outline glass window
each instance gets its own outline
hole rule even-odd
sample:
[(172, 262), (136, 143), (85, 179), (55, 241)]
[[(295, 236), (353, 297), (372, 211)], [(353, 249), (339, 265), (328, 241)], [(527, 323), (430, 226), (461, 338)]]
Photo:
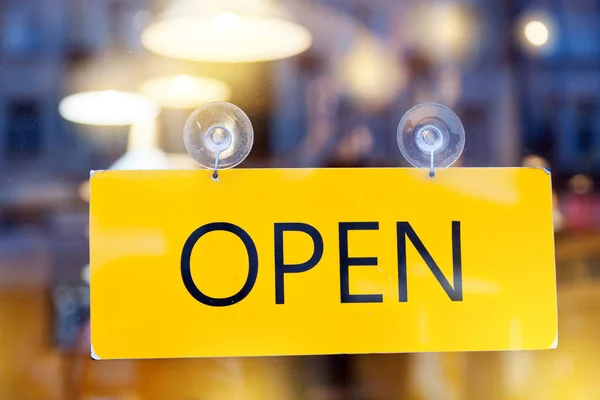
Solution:
[[(597, 400), (600, 387), (600, 2), (593, 0), (0, 0), (0, 400), (244, 400), (248, 399), (311, 400), (359, 399), (364, 400)], [(249, 116), (255, 133), (251, 155), (236, 168), (283, 168), (410, 167), (398, 151), (397, 127), (405, 111), (420, 103), (437, 101), (458, 114), (466, 130), (466, 149), (453, 167), (545, 167), (552, 171), (560, 343), (554, 351), (359, 355), (207, 359), (91, 361), (89, 276), (90, 170), (182, 170), (202, 168), (186, 154), (182, 131), (187, 118), (198, 106), (217, 101), (233, 102)], [(267, 195), (251, 216), (258, 218), (272, 208)], [(535, 286), (535, 279), (525, 272), (516, 278)], [(177, 207), (159, 212), (179, 217)], [(115, 247), (126, 243), (115, 234)]]

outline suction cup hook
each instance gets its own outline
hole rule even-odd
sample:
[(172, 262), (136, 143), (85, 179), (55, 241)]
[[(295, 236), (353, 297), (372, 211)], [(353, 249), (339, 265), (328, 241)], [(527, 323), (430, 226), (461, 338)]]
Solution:
[(404, 157), (414, 166), (418, 168), (429, 168), (431, 177), (435, 177), (435, 168), (445, 168), (453, 164), (463, 152), (465, 141), (465, 134), (463, 126), (457, 115), (448, 108), (440, 104), (434, 103), (423, 103), (412, 108), (404, 115), (398, 127), (397, 136), (398, 145)]
[(234, 167), (243, 161), (250, 153), (253, 143), (254, 135), (251, 123), (247, 116), (241, 109), (234, 105), (226, 102), (215, 102), (206, 104), (193, 111), (186, 121), (183, 134), (185, 147), (189, 155), (202, 166), (208, 169), (213, 169), (212, 178), (218, 182), (218, 170)]

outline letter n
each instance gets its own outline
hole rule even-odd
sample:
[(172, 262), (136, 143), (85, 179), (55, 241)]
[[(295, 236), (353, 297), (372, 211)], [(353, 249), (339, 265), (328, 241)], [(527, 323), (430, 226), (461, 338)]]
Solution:
[(452, 221), (453, 277), (454, 284), (452, 287), (412, 227), (409, 222), (397, 222), (397, 236), (398, 268), (399, 302), (408, 302), (407, 283), (407, 267), (406, 244), (406, 236), (410, 240), (438, 282), (452, 301), (463, 301), (462, 272), (461, 243), (461, 226), (459, 221)]

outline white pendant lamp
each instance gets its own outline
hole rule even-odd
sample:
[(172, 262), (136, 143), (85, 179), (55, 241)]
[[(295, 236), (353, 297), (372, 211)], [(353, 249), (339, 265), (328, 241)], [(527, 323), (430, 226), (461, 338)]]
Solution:
[(312, 34), (303, 26), (292, 21), (283, 11), (282, 7), (275, 2), (268, 0), (215, 0), (197, 1), (183, 0), (175, 3), (167, 9), (160, 20), (146, 28), (142, 35), (142, 43), (149, 50), (157, 54), (171, 58), (199, 61), (233, 63), (238, 62), (256, 62), (288, 58), (306, 51), (312, 44)]
[(152, 120), (156, 118), (161, 111), (155, 102), (143, 95), (135, 93), (112, 90), (105, 91), (83, 92), (68, 96), (61, 101), (59, 105), (59, 112), (61, 116), (67, 120), (77, 123), (89, 125), (110, 126), (121, 126), (130, 125), (142, 121)]

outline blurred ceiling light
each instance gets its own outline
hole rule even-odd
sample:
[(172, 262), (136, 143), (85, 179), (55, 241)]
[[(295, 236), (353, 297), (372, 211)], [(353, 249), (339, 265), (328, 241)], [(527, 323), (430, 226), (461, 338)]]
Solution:
[(143, 82), (140, 86), (140, 92), (155, 100), (162, 108), (179, 109), (192, 109), (209, 102), (218, 101), (224, 101), (228, 100), (231, 94), (231, 89), (226, 83), (213, 79), (199, 77), (195, 77), (188, 75), (178, 75), (174, 76), (154, 78)]
[(553, 16), (542, 10), (531, 10), (523, 13), (518, 19), (514, 27), (515, 31), (514, 33), (522, 46), (524, 51), (532, 55), (547, 53), (551, 52), (554, 48), (557, 30)]
[(570, 179), (568, 183), (573, 192), (580, 195), (586, 194), (590, 193), (593, 189), (594, 185), (593, 181), (587, 176), (583, 174), (579, 174), (574, 176)]
[(341, 70), (339, 74), (344, 87), (352, 96), (370, 106), (383, 106), (390, 102), (399, 91), (403, 83), (403, 76), (400, 65), (388, 53), (383, 47), (373, 39), (364, 37), (358, 40), (353, 47), (349, 54), (341, 58)]
[(145, 96), (140, 94), (113, 90), (106, 91), (86, 92), (75, 94), (68, 96), (61, 101), (59, 105), (59, 112), (61, 116), (67, 120), (77, 123), (91, 125), (106, 125), (110, 126), (129, 125), (136, 122), (155, 119), (161, 111), (156, 103)]
[(546, 24), (538, 20), (533, 20), (526, 23), (524, 29), (525, 37), (531, 45), (538, 47), (543, 46), (548, 43), (549, 37), (549, 30)]
[(478, 32), (478, 22), (474, 13), (467, 5), (446, 1), (426, 5), (422, 8), (414, 22), (413, 30), (417, 35), (416, 39), (422, 49), (426, 51), (428, 56), (439, 61), (461, 61), (471, 53), (479, 36)]
[(202, 2), (192, 1), (179, 1), (168, 8), (164, 14), (163, 19), (147, 27), (142, 34), (142, 44), (149, 50), (165, 57), (197, 61), (220, 62), (256, 62), (287, 58), (305, 52), (312, 45), (312, 35), (306, 28), (282, 16), (282, 9), (269, 0), (207, 0)]
[(522, 165), (523, 167), (532, 168), (550, 168), (549, 164), (547, 160), (539, 156), (535, 155), (527, 155), (522, 161)]

